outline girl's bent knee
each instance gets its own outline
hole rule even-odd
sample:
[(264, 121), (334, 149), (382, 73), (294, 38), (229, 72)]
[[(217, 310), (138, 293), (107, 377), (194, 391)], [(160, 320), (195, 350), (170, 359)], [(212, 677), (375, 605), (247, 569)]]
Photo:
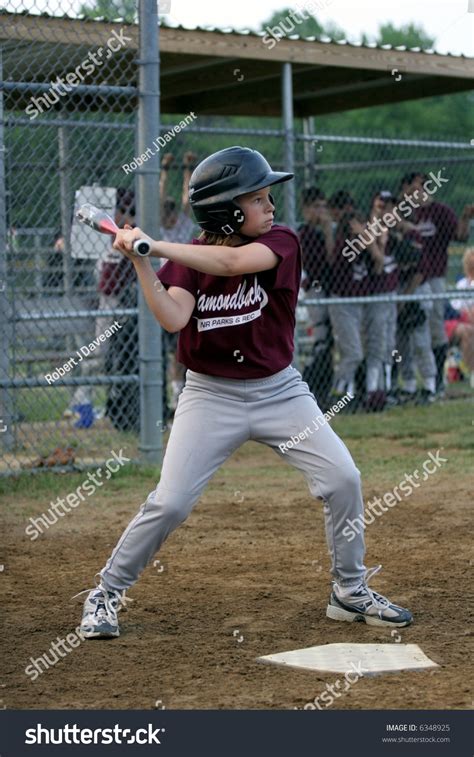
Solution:
[(338, 492), (346, 494), (355, 490), (359, 491), (361, 487), (361, 475), (359, 469), (352, 463), (338, 470), (336, 477), (334, 489), (334, 493)]
[(171, 524), (178, 524), (186, 519), (197, 499), (197, 497), (188, 493), (172, 491), (159, 487), (150, 494), (147, 499), (145, 510), (149, 513), (153, 510), (158, 512)]

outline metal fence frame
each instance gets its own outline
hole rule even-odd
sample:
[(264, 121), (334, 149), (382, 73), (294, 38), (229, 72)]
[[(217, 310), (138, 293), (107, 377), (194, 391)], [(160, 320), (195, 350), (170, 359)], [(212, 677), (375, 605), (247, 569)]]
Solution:
[[(108, 385), (119, 382), (138, 384), (140, 393), (140, 463), (162, 462), (162, 434), (158, 428), (161, 417), (163, 382), (161, 333), (139, 290), (138, 308), (124, 308), (110, 311), (93, 309), (54, 311), (19, 315), (14, 313), (14, 306), (0, 290), (0, 316), (3, 324), (0, 351), (0, 370), (3, 376), (11, 376), (9, 353), (13, 323), (17, 322), (76, 318), (89, 318), (101, 315), (138, 315), (139, 331), (139, 375), (63, 378), (57, 386)], [(60, 163), (61, 224), (65, 242), (64, 269), (65, 295), (72, 294), (71, 251), (69, 247), (70, 211), (67, 200), (70, 196), (68, 160), (68, 128), (84, 125), (91, 128), (134, 130), (137, 154), (143, 152), (157, 134), (166, 131), (167, 125), (160, 125), (160, 89), (159, 30), (156, 0), (139, 0), (139, 22), (140, 48), (138, 60), (139, 86), (79, 85), (75, 91), (133, 98), (138, 95), (138, 117), (135, 124), (110, 123), (106, 118), (96, 121), (67, 116), (48, 118), (47, 125), (57, 127)], [(426, 163), (428, 158), (406, 158), (390, 160), (318, 163), (315, 142), (340, 143), (452, 149), (461, 151), (459, 156), (445, 156), (445, 163), (474, 162), (474, 157), (467, 157), (465, 150), (473, 150), (469, 143), (415, 139), (391, 139), (380, 137), (357, 137), (316, 133), (313, 117), (303, 119), (303, 133), (296, 132), (293, 115), (292, 66), (289, 62), (281, 65), (282, 124), (280, 129), (237, 128), (192, 125), (187, 127), (187, 134), (234, 135), (238, 137), (273, 137), (282, 141), (282, 167), (289, 172), (303, 171), (306, 187), (313, 181), (315, 171), (327, 172), (379, 167), (391, 168)], [(46, 91), (50, 85), (37, 82), (3, 81), (1, 49), (0, 50), (0, 284), (8, 280), (7, 259), (7, 227), (4, 126), (26, 125), (30, 127), (43, 126), (45, 122), (40, 119), (34, 122), (25, 117), (4, 114), (4, 93), (16, 90), (40, 93)], [(139, 212), (138, 223), (154, 237), (158, 238), (160, 221), (155, 200), (159, 194), (160, 162), (157, 154), (136, 171), (136, 193)], [(0, 380), (3, 412), (11, 412), (10, 388), (48, 386), (45, 380), (30, 378), (8, 378)], [(343, 298), (342, 302), (413, 301), (428, 299), (448, 299), (460, 293), (449, 291), (442, 295), (375, 295), (365, 298)], [(284, 222), (291, 227), (296, 227), (296, 189), (294, 181), (284, 184)], [(10, 428), (1, 436), (2, 446), (7, 450), (14, 447), (14, 438)], [(307, 298), (303, 304), (328, 303), (337, 304), (338, 298), (315, 300)], [(296, 150), (303, 145), (303, 161), (297, 160)], [(299, 357), (297, 342), (295, 360)]]

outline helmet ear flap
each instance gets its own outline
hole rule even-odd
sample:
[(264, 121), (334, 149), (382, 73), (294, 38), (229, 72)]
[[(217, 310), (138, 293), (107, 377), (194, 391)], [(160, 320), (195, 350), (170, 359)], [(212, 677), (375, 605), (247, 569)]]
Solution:
[(230, 218), (226, 224), (221, 227), (222, 232), (227, 235), (237, 233), (245, 221), (245, 215), (241, 208), (233, 201), (234, 210), (229, 212)]

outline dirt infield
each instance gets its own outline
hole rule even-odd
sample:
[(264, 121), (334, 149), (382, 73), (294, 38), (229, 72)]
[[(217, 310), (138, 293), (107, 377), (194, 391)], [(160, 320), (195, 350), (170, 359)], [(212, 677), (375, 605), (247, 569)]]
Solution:
[[(123, 709), (302, 708), (339, 677), (279, 668), (256, 663), (256, 656), (294, 648), (345, 641), (397, 643), (390, 630), (334, 622), (324, 617), (330, 584), (321, 504), (309, 496), (304, 479), (284, 464), (269, 450), (251, 442), (239, 450), (217, 474), (188, 521), (170, 537), (156, 560), (129, 594), (135, 600), (120, 614), (122, 634), (116, 641), (85, 641), (32, 682), (24, 672), (31, 659), (47, 653), (52, 642), (69, 634), (79, 623), (82, 599), (70, 601), (72, 595), (91, 586), (94, 572), (101, 568), (123, 528), (154, 484), (150, 475), (141, 478), (132, 495), (119, 485), (96, 501), (81, 505), (32, 543), (23, 531), (29, 515), (39, 515), (47, 506), (47, 496), (32, 505), (27, 495), (15, 495), (7, 520), (9, 542), (0, 579), (8, 612), (1, 640), (6, 669), (1, 696), (6, 708), (112, 708)], [(367, 528), (367, 566), (383, 563), (384, 569), (373, 581), (374, 588), (413, 610), (416, 624), (401, 631), (402, 642), (416, 643), (441, 667), (429, 672), (409, 672), (361, 679), (334, 702), (334, 709), (466, 708), (471, 706), (469, 651), (472, 633), (467, 607), (469, 592), (469, 511), (472, 505), (472, 486), (445, 467), (427, 480), (410, 498), (391, 509)], [(365, 477), (364, 500), (387, 491), (426, 457), (426, 448), (414, 439), (385, 440), (385, 458), (401, 457), (399, 478), (368, 461), (382, 455), (376, 439), (347, 442)]]

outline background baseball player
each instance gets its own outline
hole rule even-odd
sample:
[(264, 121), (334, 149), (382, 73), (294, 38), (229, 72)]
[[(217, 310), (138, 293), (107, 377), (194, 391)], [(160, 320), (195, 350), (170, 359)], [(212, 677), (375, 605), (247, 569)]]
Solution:
[(213, 474), (237, 448), (250, 439), (265, 444), (304, 474), (312, 497), (323, 501), (327, 540), (335, 583), (326, 612), (329, 618), (346, 621), (361, 620), (373, 625), (406, 626), (413, 620), (410, 612), (395, 605), (368, 587), (369, 578), (381, 567), (366, 570), (364, 563), (365, 544), (362, 532), (349, 542), (342, 532), (347, 520), (362, 516), (364, 508), (359, 473), (347, 449), (328, 424), (314, 426), (321, 411), (299, 372), (291, 366), (296, 306), (301, 277), (301, 253), (297, 235), (287, 227), (274, 224), (274, 206), (269, 187), (293, 178), (292, 174), (273, 171), (261, 153), (244, 147), (230, 147), (211, 155), (197, 166), (190, 179), (190, 203), (203, 234), (190, 245), (150, 240), (153, 256), (169, 259), (156, 275), (149, 260), (132, 257), (133, 240), (147, 237), (140, 228), (119, 230), (113, 246), (131, 258), (149, 308), (166, 331), (179, 332), (178, 360), (187, 367), (185, 387), (179, 399), (158, 484), (123, 533), (100, 575), (100, 584), (87, 595), (81, 628), (86, 637), (118, 637), (117, 609), (124, 600), (124, 591), (133, 585), (169, 534), (187, 518)]

